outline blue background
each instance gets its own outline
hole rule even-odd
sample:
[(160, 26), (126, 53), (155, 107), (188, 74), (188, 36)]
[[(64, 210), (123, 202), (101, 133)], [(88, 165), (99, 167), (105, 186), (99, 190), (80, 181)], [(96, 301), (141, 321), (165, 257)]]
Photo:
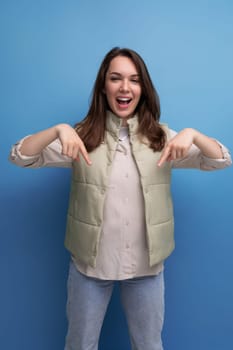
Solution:
[[(107, 51), (116, 45), (133, 48), (143, 56), (161, 98), (162, 112), (161, 120), (177, 131), (185, 127), (193, 127), (221, 141), (233, 150), (232, 126), (233, 106), (233, 2), (225, 0), (168, 1), (104, 0), (69, 0), (65, 1), (53, 0), (0, 0), (0, 51), (1, 179), (0, 183), (1, 211), (0, 274), (1, 278), (0, 297), (0, 347), (5, 350), (63, 350), (66, 329), (65, 307), (66, 301), (66, 284), (69, 256), (63, 245), (69, 189), (70, 171), (66, 169), (21, 169), (9, 163), (7, 158), (11, 145), (23, 136), (62, 122), (73, 124), (84, 116), (87, 110), (90, 94), (99, 64)], [(176, 227), (176, 250), (166, 263), (166, 315), (163, 337), (166, 350), (227, 350), (233, 347), (233, 282), (232, 278), (233, 218), (232, 202), (233, 194), (232, 178), (233, 168), (222, 171), (208, 173), (191, 170), (174, 170), (172, 187), (175, 205)], [(126, 323), (120, 304), (117, 286), (105, 320), (100, 343), (100, 350), (129, 350), (129, 344)]]

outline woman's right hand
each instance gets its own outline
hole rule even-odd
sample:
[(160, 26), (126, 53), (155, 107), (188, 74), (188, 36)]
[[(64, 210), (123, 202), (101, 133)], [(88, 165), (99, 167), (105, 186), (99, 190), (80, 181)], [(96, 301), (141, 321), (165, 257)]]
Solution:
[(80, 157), (80, 153), (88, 165), (91, 165), (91, 161), (85, 146), (83, 142), (73, 127), (72, 127), (68, 124), (59, 124), (55, 126), (55, 127), (57, 135), (61, 143), (62, 147), (62, 154), (67, 156), (75, 160), (79, 161)]

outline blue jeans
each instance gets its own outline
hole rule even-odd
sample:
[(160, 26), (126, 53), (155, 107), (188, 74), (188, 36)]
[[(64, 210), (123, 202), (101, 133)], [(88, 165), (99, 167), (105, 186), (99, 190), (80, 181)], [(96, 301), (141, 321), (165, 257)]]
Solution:
[[(114, 281), (108, 280), (102, 280), (86, 276), (80, 273), (71, 261), (68, 280), (68, 297), (67, 306), (68, 330), (66, 340), (65, 350), (97, 350), (100, 333), (106, 311), (113, 291)], [(132, 349), (135, 350), (162, 350), (161, 331), (162, 331), (164, 315), (164, 286), (163, 271), (158, 276), (148, 276), (119, 281), (121, 298), (128, 325)]]

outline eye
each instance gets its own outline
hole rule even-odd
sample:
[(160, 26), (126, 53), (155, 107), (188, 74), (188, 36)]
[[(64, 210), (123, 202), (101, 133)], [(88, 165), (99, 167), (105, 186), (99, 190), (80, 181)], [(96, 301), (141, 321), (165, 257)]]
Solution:
[(140, 82), (140, 76), (136, 75), (132, 75), (130, 80), (131, 80), (132, 83), (139, 84)]
[(116, 81), (121, 79), (118, 77), (111, 77), (110, 80), (112, 81)]

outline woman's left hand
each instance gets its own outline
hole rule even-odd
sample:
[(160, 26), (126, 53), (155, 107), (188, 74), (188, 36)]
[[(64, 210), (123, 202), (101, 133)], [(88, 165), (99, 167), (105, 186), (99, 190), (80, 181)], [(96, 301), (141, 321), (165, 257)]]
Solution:
[(168, 142), (165, 147), (157, 164), (160, 168), (165, 162), (167, 162), (178, 159), (183, 158), (188, 154), (188, 152), (194, 141), (195, 134), (195, 130), (190, 128), (186, 128), (181, 131)]

